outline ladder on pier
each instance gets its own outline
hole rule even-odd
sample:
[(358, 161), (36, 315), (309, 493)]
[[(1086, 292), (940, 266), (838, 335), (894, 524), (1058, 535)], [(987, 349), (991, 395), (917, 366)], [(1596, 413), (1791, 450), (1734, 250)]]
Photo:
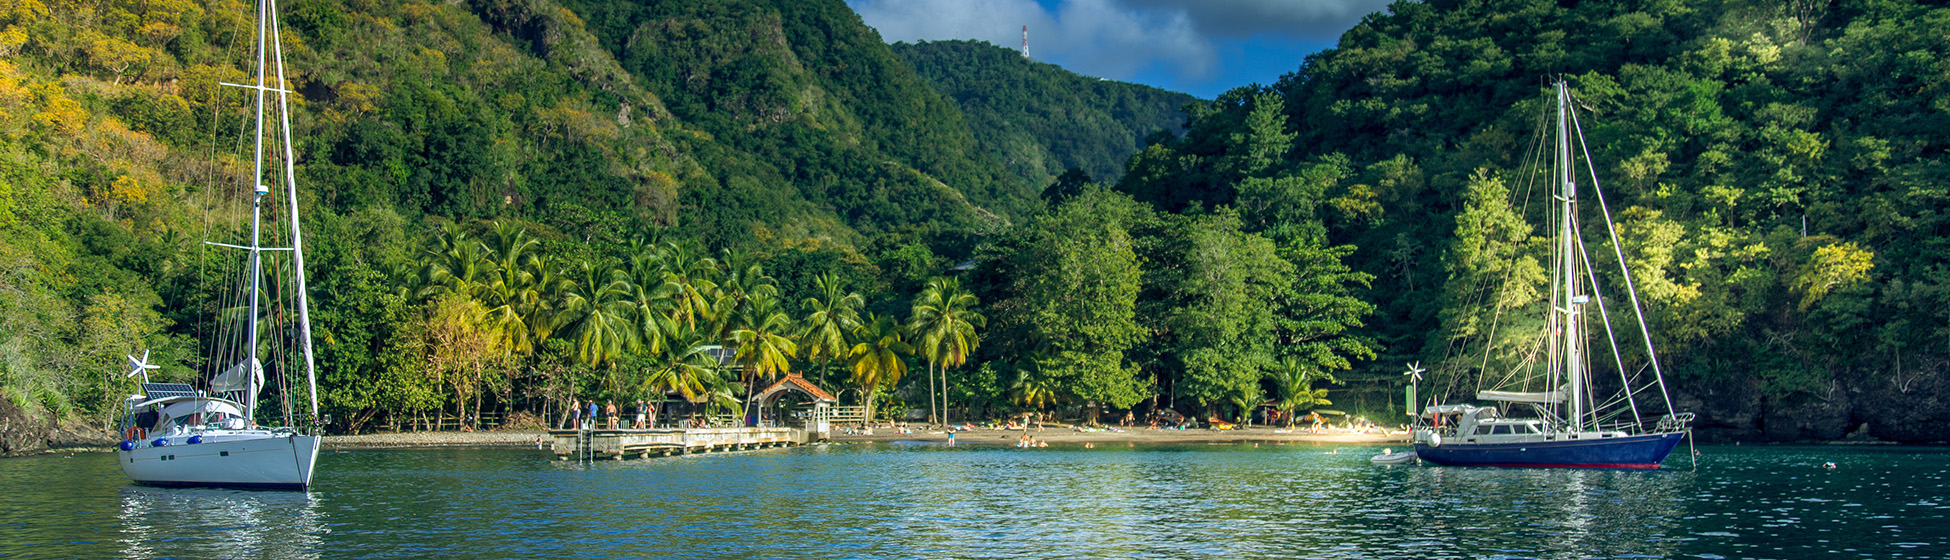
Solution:
[(579, 461), (588, 462), (593, 461), (594, 455), (593, 447), (594, 437), (593, 430), (583, 429), (578, 432), (576, 451), (576, 455)]

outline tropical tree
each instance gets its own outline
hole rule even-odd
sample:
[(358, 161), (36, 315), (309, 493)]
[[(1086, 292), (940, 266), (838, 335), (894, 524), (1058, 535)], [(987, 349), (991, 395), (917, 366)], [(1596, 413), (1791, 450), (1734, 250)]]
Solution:
[(635, 330), (631, 317), (632, 311), (629, 285), (607, 261), (581, 261), (573, 279), (564, 283), (561, 307), (562, 328), (572, 340), (573, 354), (579, 362), (592, 367), (604, 365), (636, 345)]
[(457, 224), (442, 225), (442, 232), (435, 238), (433, 246), (428, 248), (424, 256), (425, 262), (421, 272), (423, 278), (420, 296), (427, 297), (444, 293), (462, 294), (471, 297), (486, 275), (486, 268), (492, 265), (480, 243), (472, 238)]
[(1332, 375), (1306, 361), (1294, 356), (1287, 356), (1278, 361), (1268, 371), (1267, 378), (1274, 388), (1275, 408), (1280, 411), (1288, 426), (1293, 426), (1293, 411), (1300, 409), (1332, 404), (1326, 397), (1328, 389), (1313, 389), (1312, 384), (1317, 381), (1339, 383)]
[(896, 386), (907, 368), (902, 356), (913, 354), (914, 348), (905, 339), (901, 326), (890, 317), (869, 314), (866, 322), (854, 329), (854, 339), (862, 341), (853, 345), (847, 354), (851, 361), (852, 381), (863, 392), (866, 417), (870, 420), (874, 417), (873, 396), (878, 388)]
[(722, 384), (715, 359), (710, 353), (709, 339), (696, 329), (679, 324), (670, 334), (669, 343), (660, 351), (651, 353), (650, 369), (644, 377), (645, 388), (654, 393), (665, 394), (675, 391), (692, 403), (703, 403), (713, 388)]
[(963, 289), (958, 280), (950, 278), (941, 278), (930, 282), (913, 306), (909, 329), (921, 343), (919, 348), (929, 361), (931, 388), (935, 369), (939, 366), (941, 399), (939, 422), (947, 423), (947, 370), (965, 363), (968, 357), (981, 344), (978, 329), (986, 324), (986, 318), (975, 309), (980, 299)]
[(803, 304), (808, 313), (804, 319), (799, 337), (799, 346), (808, 360), (816, 359), (821, 361), (820, 381), (826, 382), (831, 361), (844, 357), (851, 351), (846, 335), (860, 327), (859, 309), (866, 304), (861, 294), (845, 292), (838, 276), (829, 272), (815, 277), (815, 286), (821, 296), (806, 299)]
[(526, 263), (530, 256), (529, 251), (539, 245), (538, 241), (528, 236), (525, 228), (511, 222), (495, 222), (492, 239), (484, 245), (485, 253), (491, 264), (486, 280), (476, 291), (486, 308), (485, 319), (488, 326), (500, 339), (500, 347), (507, 352), (526, 354), (533, 352), (533, 334), (529, 325), (535, 319), (534, 310), (539, 299), (533, 273)]
[(749, 299), (752, 318), (748, 326), (732, 332), (732, 339), (737, 345), (736, 361), (744, 367), (746, 380), (749, 384), (762, 377), (768, 381), (790, 371), (790, 358), (797, 350), (797, 345), (788, 335), (793, 325), (789, 316), (780, 309), (774, 297), (762, 294)]

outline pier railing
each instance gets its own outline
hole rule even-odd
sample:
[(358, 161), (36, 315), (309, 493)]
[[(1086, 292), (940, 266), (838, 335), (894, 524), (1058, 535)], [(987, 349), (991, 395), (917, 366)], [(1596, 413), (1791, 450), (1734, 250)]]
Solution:
[(551, 451), (561, 459), (622, 459), (632, 457), (642, 458), (683, 454), (756, 449), (802, 444), (807, 441), (806, 432), (800, 429), (772, 427), (751, 428), (703, 428), (681, 429), (607, 430), (553, 430), (549, 432), (552, 442)]

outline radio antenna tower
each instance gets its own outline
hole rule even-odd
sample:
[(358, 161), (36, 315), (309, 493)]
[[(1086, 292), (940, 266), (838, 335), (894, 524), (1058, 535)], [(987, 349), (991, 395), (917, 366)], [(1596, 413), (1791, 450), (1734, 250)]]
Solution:
[(1024, 25), (1022, 29), (1022, 56), (1026, 59), (1030, 57), (1029, 50), (1029, 37), (1028, 26)]

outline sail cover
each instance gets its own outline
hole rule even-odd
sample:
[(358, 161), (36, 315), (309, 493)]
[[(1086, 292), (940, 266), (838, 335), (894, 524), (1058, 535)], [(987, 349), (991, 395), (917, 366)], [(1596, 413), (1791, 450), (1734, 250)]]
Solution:
[(250, 360), (250, 386), (246, 385), (245, 363), (241, 362), (225, 370), (211, 381), (210, 392), (215, 393), (238, 391), (243, 391), (250, 387), (259, 387), (263, 385), (264, 379), (261, 363), (255, 360)]
[(177, 418), (199, 413), (219, 413), (242, 417), (242, 412), (236, 405), (222, 401), (202, 399), (188, 401), (171, 404), (163, 408), (163, 415), (168, 418)]
[(1476, 399), (1483, 400), (1505, 402), (1550, 404), (1565, 402), (1569, 387), (1561, 387), (1557, 390), (1545, 392), (1479, 391)]

